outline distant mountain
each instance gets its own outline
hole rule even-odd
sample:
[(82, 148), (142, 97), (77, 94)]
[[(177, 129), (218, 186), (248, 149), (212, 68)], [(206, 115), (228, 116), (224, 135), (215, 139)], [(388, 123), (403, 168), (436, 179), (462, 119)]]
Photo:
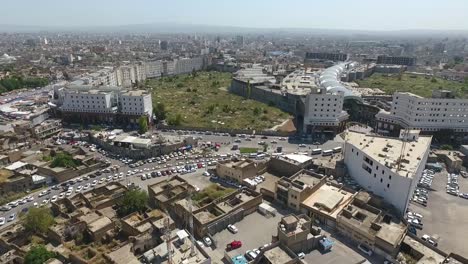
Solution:
[(214, 33), (241, 33), (245, 34), (250, 33), (273, 34), (303, 34), (324, 35), (347, 36), (351, 35), (384, 36), (416, 37), (431, 36), (443, 37), (448, 36), (468, 36), (468, 30), (438, 30), (422, 29), (400, 30), (385, 31), (367, 30), (328, 29), (310, 28), (264, 28), (246, 27), (226, 26), (208, 25), (190, 24), (168, 23), (151, 23), (149, 24), (138, 24), (114, 26), (44, 26), (22, 25), (16, 25), (0, 24), (0, 32), (5, 32), (10, 33), (17, 32), (22, 33), (29, 32), (33, 33), (42, 31), (57, 32), (79, 32), (102, 33), (106, 32), (113, 33)]

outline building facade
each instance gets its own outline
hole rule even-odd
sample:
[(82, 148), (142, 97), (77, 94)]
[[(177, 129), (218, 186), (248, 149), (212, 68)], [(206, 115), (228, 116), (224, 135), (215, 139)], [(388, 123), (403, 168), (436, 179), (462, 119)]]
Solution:
[(346, 138), (344, 159), (349, 175), (353, 178), (364, 188), (368, 191), (381, 197), (395, 208), (402, 214), (404, 214), (408, 206), (409, 201), (425, 167), (427, 159), (429, 154), (432, 137), (428, 136), (419, 136), (419, 131), (402, 131), (399, 139), (369, 135), (353, 132), (348, 132)]
[(388, 64), (397, 65), (414, 66), (416, 63), (416, 58), (410, 57), (393, 56), (379, 55), (377, 58), (377, 64)]
[(397, 134), (400, 128), (421, 130), (422, 133), (431, 134), (438, 131), (445, 130), (452, 130), (453, 132), (468, 133), (468, 100), (464, 99), (458, 99), (452, 98), (445, 93), (436, 92), (434, 98), (426, 98), (410, 93), (404, 93), (400, 92), (394, 94), (392, 104), (390, 111), (385, 111), (381, 110), (376, 116), (376, 131), (383, 134), (389, 134), (393, 135)]

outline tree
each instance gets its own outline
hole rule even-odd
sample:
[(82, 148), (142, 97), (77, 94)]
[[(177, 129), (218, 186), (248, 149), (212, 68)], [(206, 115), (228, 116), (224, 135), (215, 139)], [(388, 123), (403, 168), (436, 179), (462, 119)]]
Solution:
[(142, 134), (146, 133), (148, 130), (148, 121), (146, 116), (140, 116), (139, 120), (138, 118), (139, 129), (139, 133)]
[(268, 148), (268, 144), (266, 142), (263, 146), (263, 152), (267, 152)]
[(26, 230), (36, 233), (42, 233), (42, 234), (46, 233), (49, 227), (55, 223), (54, 218), (50, 209), (46, 207), (36, 208), (32, 207), (25, 216), (22, 224)]
[(182, 116), (179, 114), (176, 115), (176, 116), (169, 119), (168, 120), (168, 124), (171, 126), (177, 126), (181, 125), (182, 121)]
[(153, 108), (153, 112), (157, 119), (160, 120), (165, 120), (166, 118), (166, 114), (165, 105), (163, 103), (159, 103)]
[(255, 107), (253, 110), (253, 114), (257, 116), (258, 115), (260, 114), (261, 110), (259, 107)]
[(24, 261), (25, 264), (40, 264), (44, 263), (48, 260), (56, 257), (56, 253), (48, 251), (44, 246), (45, 245), (38, 245), (31, 247), (31, 248), (27, 253), (25, 256)]
[(441, 149), (444, 150), (453, 150), (453, 146), (446, 144), (445, 144), (441, 146)]
[(139, 190), (128, 190), (124, 195), (123, 199), (122, 200), (119, 204), (118, 211), (119, 215), (124, 216), (125, 216), (134, 212), (143, 212), (147, 207), (148, 199), (148, 195), (145, 191)]
[(53, 158), (50, 167), (55, 168), (55, 167), (68, 168), (75, 168), (77, 167), (82, 163), (78, 160), (73, 159), (71, 155), (67, 153), (61, 152), (59, 153), (57, 153)]

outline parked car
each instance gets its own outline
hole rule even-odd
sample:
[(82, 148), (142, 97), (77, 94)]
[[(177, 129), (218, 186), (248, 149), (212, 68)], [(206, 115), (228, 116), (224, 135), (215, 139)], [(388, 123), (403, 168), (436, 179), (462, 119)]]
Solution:
[(304, 259), (305, 255), (305, 253), (301, 252), (297, 254), (298, 258), (300, 259)]
[(253, 252), (255, 251), (249, 250), (245, 253), (247, 254), (245, 254), (247, 259), (252, 260), (256, 258), (257, 257), (257, 253)]
[(237, 233), (238, 231), (237, 227), (233, 225), (229, 224), (227, 227), (228, 230), (233, 233)]
[(239, 248), (242, 246), (242, 242), (240, 241), (235, 240), (233, 241), (232, 242), (227, 244), (226, 249), (227, 251)]
[(363, 244), (359, 244), (358, 247), (359, 250), (365, 254), (369, 256), (372, 256), (373, 252), (372, 250), (365, 245)]
[(206, 236), (206, 237), (203, 238), (203, 242), (204, 242), (206, 246), (210, 247), (212, 244), (212, 242), (210, 238)]

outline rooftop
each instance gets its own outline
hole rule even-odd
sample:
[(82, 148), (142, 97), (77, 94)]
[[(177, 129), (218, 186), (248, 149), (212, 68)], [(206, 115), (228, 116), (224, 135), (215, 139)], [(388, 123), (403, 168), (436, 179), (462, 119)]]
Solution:
[(264, 256), (268, 259), (269, 263), (273, 263), (274, 264), (279, 263), (277, 264), (284, 263), (289, 263), (289, 262), (294, 259), (286, 252), (281, 248), (278, 246), (275, 247), (264, 252)]
[(2, 183), (8, 181), (9, 178), (15, 174), (11, 171), (6, 169), (0, 169), (0, 183)]
[(309, 161), (312, 160), (312, 157), (306, 155), (298, 154), (287, 154), (282, 156), (285, 159), (292, 162), (301, 164)]
[[(392, 171), (403, 177), (413, 177), (421, 161), (421, 159), (430, 146), (432, 137), (424, 136), (419, 136), (417, 140), (407, 142), (400, 139), (370, 135), (354, 132), (348, 132), (346, 137), (347, 143), (364, 152), (368, 156), (389, 168)], [(400, 168), (398, 168), (398, 162), (402, 156), (403, 158), (400, 163)], [(403, 151), (402, 153), (403, 143), (407, 143)]]
[(319, 211), (332, 217), (332, 218), (336, 218), (338, 214), (344, 207), (348, 205), (352, 198), (353, 194), (342, 189), (327, 183), (323, 185), (316, 191), (303, 201), (301, 205)]
[(108, 253), (107, 256), (111, 261), (112, 263), (117, 264), (139, 264), (140, 262), (134, 255), (131, 250), (133, 244), (129, 243), (118, 249), (113, 251), (113, 252)]

